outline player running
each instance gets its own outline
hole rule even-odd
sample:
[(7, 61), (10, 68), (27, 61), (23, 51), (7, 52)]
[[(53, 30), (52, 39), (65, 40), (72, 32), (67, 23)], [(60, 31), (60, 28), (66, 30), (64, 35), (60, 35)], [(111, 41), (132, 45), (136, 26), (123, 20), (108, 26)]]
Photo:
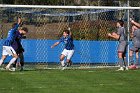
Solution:
[[(123, 67), (126, 60), (125, 53), (126, 55), (127, 41), (127, 36), (124, 26), (124, 21), (120, 20), (118, 20), (117, 23), (117, 28), (118, 26), (117, 33), (113, 32), (112, 34), (110, 33), (108, 33), (108, 36), (116, 39), (119, 41), (118, 50), (118, 56), (119, 60), (118, 60), (120, 65), (120, 69), (119, 67), (118, 71), (122, 71), (125, 70), (125, 68)], [(128, 67), (126, 66), (126, 70), (128, 70)]]
[(73, 42), (72, 33), (68, 30), (64, 30), (63, 32), (63, 36), (61, 37), (59, 41), (52, 45), (51, 48), (53, 48), (62, 42), (66, 43), (65, 44), (65, 47), (62, 53), (61, 52), (60, 60), (61, 66), (64, 67), (66, 66), (64, 60), (65, 57), (67, 57), (67, 61), (65, 62), (67, 62), (67, 66), (70, 66), (71, 64), (71, 57), (73, 56), (74, 52), (74, 46)]
[[(9, 56), (12, 55), (13, 57), (10, 61), (6, 67), (7, 70), (12, 70), (10, 68), (11, 64), (13, 64), (18, 57), (17, 53), (16, 52), (12, 47), (12, 45), (16, 38), (16, 32), (21, 22), (21, 18), (18, 18), (18, 22), (15, 26), (14, 24), (14, 28), (13, 26), (11, 30), (9, 30), (9, 31), (6, 39), (3, 45), (2, 58), (1, 56), (0, 63), (0, 67), (7, 56), (8, 54)], [(21, 34), (25, 34), (28, 32), (26, 31), (21, 29), (20, 31), (19, 29), (19, 33)]]

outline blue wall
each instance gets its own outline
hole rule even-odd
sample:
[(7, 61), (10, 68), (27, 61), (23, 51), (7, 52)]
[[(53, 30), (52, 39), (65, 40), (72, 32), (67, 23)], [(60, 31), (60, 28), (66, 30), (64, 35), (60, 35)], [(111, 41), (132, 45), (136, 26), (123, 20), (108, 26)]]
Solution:
[[(82, 40), (84, 41), (74, 41), (75, 47), (75, 53), (72, 59), (73, 62), (76, 63), (86, 63), (84, 62), (91, 63), (101, 63), (105, 62), (112, 63), (116, 63), (117, 61), (117, 46), (118, 42), (114, 41), (86, 41)], [(64, 45), (62, 44), (61, 44), (56, 47), (52, 49), (50, 48), (52, 44), (53, 44), (58, 40), (37, 40), (33, 39), (31, 40), (23, 40), (22, 43), (25, 49), (24, 56), (25, 54), (25, 62), (59, 62), (59, 56), (61, 53), (63, 49)], [(1, 54), (3, 40), (0, 40), (0, 52)], [(9, 56), (6, 60), (6, 62), (10, 60), (10, 58)]]

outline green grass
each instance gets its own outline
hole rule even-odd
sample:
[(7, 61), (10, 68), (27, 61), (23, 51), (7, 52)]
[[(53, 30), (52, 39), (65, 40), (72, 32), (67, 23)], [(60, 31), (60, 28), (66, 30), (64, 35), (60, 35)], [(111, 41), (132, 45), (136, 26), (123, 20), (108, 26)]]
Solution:
[(140, 70), (124, 71), (116, 71), (113, 69), (95, 69), (91, 70), (63, 70), (65, 71), (57, 70), (44, 70), (32, 71), (14, 72), (0, 71), (0, 93), (140, 93)]

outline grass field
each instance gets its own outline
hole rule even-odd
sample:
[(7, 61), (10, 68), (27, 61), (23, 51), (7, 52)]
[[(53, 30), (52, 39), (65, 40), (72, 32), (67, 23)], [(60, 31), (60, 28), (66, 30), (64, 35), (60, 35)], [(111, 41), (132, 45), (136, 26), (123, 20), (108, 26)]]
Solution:
[(65, 71), (59, 70), (44, 70), (30, 71), (16, 72), (0, 71), (0, 93), (140, 93), (140, 70), (122, 71), (116, 71), (113, 69), (94, 69), (90, 70), (63, 70)]

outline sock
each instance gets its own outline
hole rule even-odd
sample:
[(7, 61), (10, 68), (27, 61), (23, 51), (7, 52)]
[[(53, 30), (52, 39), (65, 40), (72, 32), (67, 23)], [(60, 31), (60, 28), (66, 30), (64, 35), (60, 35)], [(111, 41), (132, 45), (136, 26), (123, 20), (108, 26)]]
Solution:
[(17, 59), (16, 59), (14, 64), (13, 65), (14, 68), (16, 68)]
[(9, 63), (6, 67), (6, 68), (10, 68), (11, 64), (13, 64), (16, 60), (18, 58), (12, 58)]
[(133, 57), (132, 56), (128, 57), (130, 58), (130, 65), (134, 64)]
[(123, 67), (123, 61), (124, 63), (123, 59), (124, 58), (119, 58), (120, 67)]
[(59, 62), (62, 64), (60, 65), (65, 66), (64, 60), (63, 60)]
[(0, 66), (1, 66), (4, 60), (2, 59), (0, 59)]
[(126, 57), (124, 59), (125, 67), (129, 66), (128, 65), (128, 63)]
[(139, 58), (136, 58), (136, 65), (139, 65)]

